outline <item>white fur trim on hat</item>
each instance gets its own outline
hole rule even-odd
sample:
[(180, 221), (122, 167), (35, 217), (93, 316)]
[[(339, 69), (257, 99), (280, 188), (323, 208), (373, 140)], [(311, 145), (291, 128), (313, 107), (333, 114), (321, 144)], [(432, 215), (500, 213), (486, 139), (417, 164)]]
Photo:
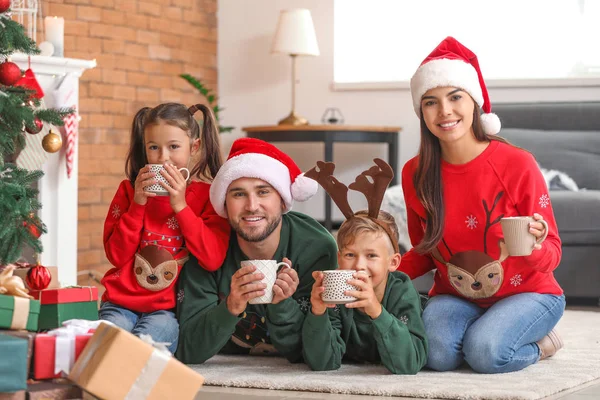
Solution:
[(242, 178), (255, 178), (263, 180), (271, 185), (279, 193), (285, 204), (286, 208), (286, 212), (291, 210), (293, 202), (292, 198), (289, 169), (281, 162), (272, 157), (258, 153), (245, 153), (231, 158), (225, 162), (218, 172), (211, 185), (210, 190), (210, 200), (215, 210), (219, 216), (226, 218), (227, 214), (225, 206), (225, 202), (227, 191), (231, 183), (236, 180)]
[(428, 90), (439, 87), (455, 87), (460, 88), (469, 93), (476, 103), (481, 107), (483, 106), (483, 96), (477, 72), (472, 65), (461, 60), (453, 59), (437, 59), (428, 62), (417, 69), (410, 82), (411, 91), (414, 109), (418, 117), (421, 117), (420, 112), (421, 98)]
[(497, 115), (493, 113), (483, 113), (480, 118), (484, 133), (491, 135), (495, 135), (500, 131), (501, 127), (501, 123)]
[(303, 172), (302, 174), (298, 175), (292, 185), (291, 190), (292, 196), (294, 200), (301, 201), (305, 201), (307, 200), (317, 193), (318, 188), (318, 184), (315, 180), (305, 177)]

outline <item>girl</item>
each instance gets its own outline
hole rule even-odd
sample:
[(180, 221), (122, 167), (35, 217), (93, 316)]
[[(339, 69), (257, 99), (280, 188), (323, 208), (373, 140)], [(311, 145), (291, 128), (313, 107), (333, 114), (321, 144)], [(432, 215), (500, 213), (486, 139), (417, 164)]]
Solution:
[[(399, 269), (414, 279), (437, 267), (432, 289), (423, 317), (430, 348), (427, 366), (438, 371), (454, 370), (465, 360), (477, 373), (496, 373), (516, 371), (554, 354), (563, 345), (553, 328), (563, 314), (565, 301), (562, 291), (552, 274), (561, 258), (561, 244), (545, 182), (533, 156), (493, 135), (500, 131), (500, 121), (491, 111), (487, 90), (475, 54), (449, 36), (426, 58), (411, 79), (411, 90), (414, 108), (421, 121), (421, 142), (418, 156), (410, 160), (403, 168), (402, 180), (406, 203), (409, 234), (414, 248), (403, 256)], [(528, 256), (508, 257), (499, 220), (504, 217), (533, 215), (535, 221), (529, 224), (529, 233), (540, 239), (546, 232), (540, 220), (544, 219), (548, 226), (547, 239)]]
[[(187, 109), (183, 104), (167, 103), (151, 109), (146, 107), (137, 112), (133, 122), (130, 147), (126, 162), (127, 179), (122, 181), (110, 206), (104, 228), (104, 244), (107, 257), (114, 267), (107, 272), (102, 280), (105, 289), (99, 314), (100, 319), (108, 320), (137, 335), (149, 333), (156, 342), (170, 342), (169, 351), (174, 352), (177, 346), (179, 327), (173, 311), (176, 303), (175, 284), (183, 263), (188, 259), (188, 250), (197, 258), (200, 266), (209, 271), (217, 270), (224, 260), (229, 240), (229, 223), (216, 214), (209, 200), (209, 183), (222, 165), (218, 134), (214, 118), (210, 109), (200, 103)], [(201, 146), (202, 150), (198, 161), (190, 171), (190, 176), (203, 180), (188, 183), (179, 169), (190, 166), (191, 160)], [(163, 164), (165, 169), (160, 172), (169, 184), (157, 180), (146, 164)], [(144, 189), (157, 182), (168, 192), (168, 196), (159, 196)], [(200, 140), (200, 127), (192, 116), (198, 109), (203, 113), (202, 135)]]

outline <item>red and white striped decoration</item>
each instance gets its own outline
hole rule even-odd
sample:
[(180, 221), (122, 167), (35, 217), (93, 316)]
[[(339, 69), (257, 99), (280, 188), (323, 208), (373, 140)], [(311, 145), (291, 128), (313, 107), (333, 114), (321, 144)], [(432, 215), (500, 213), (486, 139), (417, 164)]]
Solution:
[(75, 107), (73, 107), (76, 111), (72, 114), (69, 115), (64, 118), (64, 125), (61, 130), (65, 139), (66, 145), (66, 157), (67, 175), (70, 179), (72, 171), (74, 167), (75, 147), (76, 142), (77, 138), (77, 129), (78, 115), (77, 111)]

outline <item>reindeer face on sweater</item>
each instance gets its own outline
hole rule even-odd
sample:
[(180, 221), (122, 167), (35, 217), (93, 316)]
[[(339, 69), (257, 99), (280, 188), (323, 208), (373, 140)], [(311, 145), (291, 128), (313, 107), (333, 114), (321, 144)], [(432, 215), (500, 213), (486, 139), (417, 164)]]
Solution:
[(494, 260), (485, 253), (474, 251), (469, 251), (455, 254), (446, 265), (448, 268), (448, 277), (453, 287), (464, 296), (470, 298), (477, 299), (490, 297), (498, 291), (503, 281), (503, 269), (499, 260)]
[(441, 239), (451, 256), (449, 261), (445, 261), (440, 252), (437, 248), (432, 251), (432, 256), (438, 261), (446, 266), (449, 281), (456, 291), (466, 298), (477, 299), (487, 298), (493, 296), (500, 288), (503, 282), (504, 274), (504, 270), (501, 264), (509, 255), (506, 245), (503, 240), (499, 240), (500, 254), (500, 258), (495, 260), (487, 254), (487, 243), (486, 239), (487, 233), (492, 226), (498, 223), (504, 215), (502, 213), (492, 220), (492, 214), (499, 201), (503, 196), (504, 192), (498, 192), (491, 207), (490, 208), (484, 198), (482, 202), (486, 215), (486, 223), (483, 236), (484, 252), (478, 251), (466, 251), (453, 254), (444, 239)]
[(169, 251), (155, 246), (145, 246), (135, 257), (134, 270), (138, 284), (143, 287), (151, 291), (158, 291), (167, 288), (175, 281), (178, 274), (179, 266), (187, 260), (175, 260)]

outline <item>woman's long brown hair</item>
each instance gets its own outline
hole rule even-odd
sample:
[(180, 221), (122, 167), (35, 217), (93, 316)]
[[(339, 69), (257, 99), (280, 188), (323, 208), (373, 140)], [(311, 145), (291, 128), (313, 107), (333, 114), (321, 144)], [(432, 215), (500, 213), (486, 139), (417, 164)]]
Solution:
[[(426, 226), (424, 236), (421, 242), (415, 247), (415, 251), (422, 254), (428, 253), (436, 247), (443, 237), (445, 213), (443, 194), (443, 185), (441, 177), (441, 148), (439, 140), (427, 127), (421, 111), (421, 141), (419, 150), (418, 165), (413, 178), (413, 183), (416, 189), (417, 196), (424, 207), (426, 214)], [(504, 138), (484, 133), (480, 116), (481, 109), (475, 105), (473, 116), (473, 130), (476, 140), (480, 142), (489, 142), (493, 140), (508, 143)]]
[[(201, 153), (198, 161), (190, 171), (190, 175), (209, 182), (212, 180), (222, 165), (222, 157), (220, 149), (219, 135), (215, 119), (211, 109), (199, 103), (188, 108), (182, 104), (176, 103), (164, 103), (154, 108), (144, 107), (137, 112), (132, 124), (130, 146), (126, 161), (126, 175), (133, 186), (140, 170), (147, 162), (147, 158), (144, 140), (144, 131), (147, 127), (162, 121), (167, 124), (177, 127), (187, 132), (192, 143), (196, 138), (201, 140)], [(193, 116), (198, 109), (203, 115), (202, 130)]]

